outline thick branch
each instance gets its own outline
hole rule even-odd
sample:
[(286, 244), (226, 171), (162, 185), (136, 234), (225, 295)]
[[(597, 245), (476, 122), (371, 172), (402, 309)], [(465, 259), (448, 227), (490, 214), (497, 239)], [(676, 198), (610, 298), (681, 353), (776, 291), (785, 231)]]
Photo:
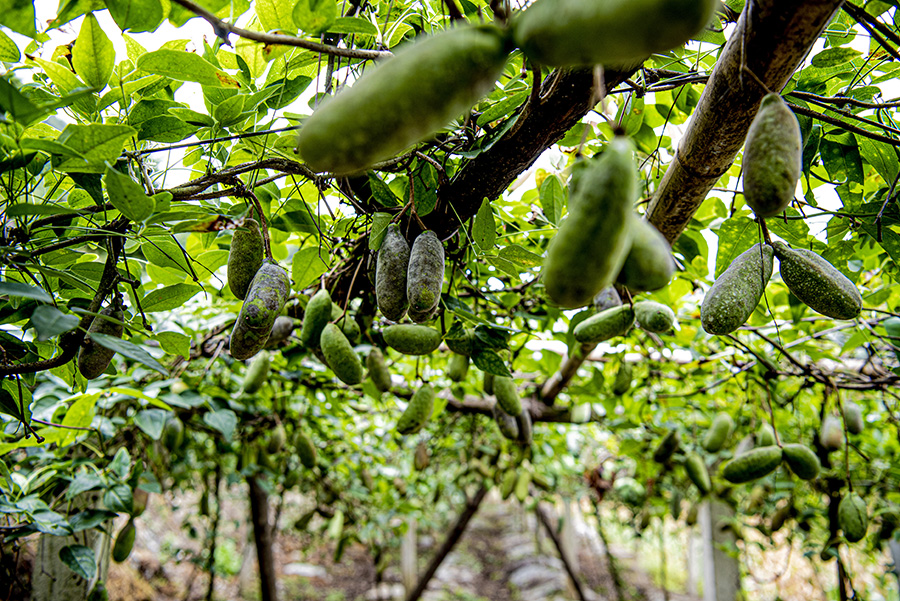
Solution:
[[(673, 160), (669, 166), (648, 209), (649, 219), (672, 243), (678, 238), (709, 192), (731, 165), (744, 142), (748, 128), (764, 95), (769, 91), (782, 89), (841, 4), (841, 0), (756, 0), (747, 4), (715, 67)], [(760, 86), (757, 77), (768, 89)], [(753, 75), (743, 70), (744, 65)]]
[(554, 400), (563, 389), (567, 386), (587, 357), (598, 344), (583, 344), (577, 347), (573, 355), (566, 357), (565, 361), (556, 373), (547, 380), (541, 389), (540, 397), (548, 405), (553, 405)]
[(580, 578), (572, 566), (560, 540), (549, 518), (544, 510), (538, 502), (535, 508), (535, 512), (558, 551), (559, 556), (566, 570), (580, 600), (586, 601), (585, 595)]

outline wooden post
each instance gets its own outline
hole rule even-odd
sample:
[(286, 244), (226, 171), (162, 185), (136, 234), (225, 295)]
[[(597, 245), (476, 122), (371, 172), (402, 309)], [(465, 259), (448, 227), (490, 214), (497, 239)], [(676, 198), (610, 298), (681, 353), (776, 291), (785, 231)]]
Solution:
[(703, 542), (704, 584), (704, 601), (738, 601), (741, 589), (739, 562), (726, 552), (722, 547), (734, 544), (736, 539), (731, 528), (721, 528), (723, 521), (734, 517), (734, 511), (729, 505), (717, 500), (709, 500), (702, 505), (699, 516), (702, 529)]
[(270, 524), (268, 494), (259, 482), (256, 476), (249, 476), (247, 480), (249, 487), (249, 495), (254, 536), (256, 544), (257, 558), (260, 579), (261, 601), (277, 601), (276, 577), (273, 550), (273, 543), (272, 528)]
[(417, 582), (417, 521), (413, 518), (408, 516), (407, 521), (407, 530), (401, 542), (401, 574), (402, 580), (406, 593), (409, 594), (415, 586)]
[(699, 551), (698, 547), (702, 546), (702, 540), (698, 539), (695, 528), (691, 526), (688, 531), (688, 543), (686, 547), (688, 572), (686, 589), (688, 594), (695, 597), (698, 595), (701, 566), (702, 551)]

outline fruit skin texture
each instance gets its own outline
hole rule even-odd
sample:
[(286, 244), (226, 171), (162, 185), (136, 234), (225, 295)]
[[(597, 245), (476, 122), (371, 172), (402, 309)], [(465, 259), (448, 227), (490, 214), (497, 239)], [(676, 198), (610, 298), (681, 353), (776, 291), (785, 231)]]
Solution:
[(285, 444), (286, 440), (286, 433), (283, 424), (278, 424), (271, 432), (268, 438), (266, 450), (271, 455), (276, 454), (281, 451)]
[(286, 271), (274, 263), (265, 261), (254, 277), (232, 332), (230, 342), (230, 352), (235, 359), (242, 360), (255, 355), (266, 343), (275, 320), (284, 307), (290, 292), (290, 280)]
[(840, 420), (836, 417), (832, 415), (828, 415), (824, 419), (822, 423), (820, 435), (820, 442), (825, 449), (829, 451), (834, 451), (840, 449), (844, 440), (844, 435), (842, 426)]
[(252, 393), (257, 391), (265, 381), (270, 369), (270, 358), (268, 352), (264, 352), (255, 357), (246, 370), (243, 385), (243, 391), (246, 393)]
[(533, 436), (533, 425), (530, 413), (523, 410), (516, 418), (517, 425), (519, 430), (518, 442), (524, 446), (529, 446), (532, 444)]
[(426, 37), (402, 48), (390, 58), (316, 110), (300, 130), (297, 148), (304, 161), (316, 172), (327, 171), (342, 175), (362, 171), (377, 162), (391, 158), (413, 144), (426, 140), (452, 120), (469, 110), (482, 97), (491, 91), (507, 60), (508, 50), (505, 35), (494, 26), (462, 27)]
[(736, 258), (714, 283), (703, 299), (701, 306), (701, 325), (708, 334), (723, 335), (733, 332), (745, 323), (759, 303), (774, 268), (773, 249), (767, 245), (756, 244)]
[(843, 403), (843, 414), (845, 423), (848, 431), (853, 434), (860, 434), (864, 428), (864, 423), (860, 406), (856, 403), (852, 401), (847, 401)]
[(617, 371), (612, 389), (613, 393), (620, 396), (626, 394), (631, 388), (633, 373), (633, 364), (623, 360), (620, 364), (619, 368)]
[(335, 322), (350, 342), (354, 344), (359, 341), (361, 334), (361, 329), (355, 318), (348, 312), (345, 313), (337, 303), (332, 303), (331, 320)]
[(632, 213), (629, 220), (629, 227), (632, 231), (632, 243), (616, 282), (634, 291), (653, 291), (666, 287), (670, 281), (675, 270), (675, 264), (668, 241), (654, 226), (637, 215)]
[(583, 343), (598, 343), (626, 333), (634, 323), (635, 315), (634, 309), (628, 305), (623, 305), (605, 310), (590, 317), (579, 323), (574, 330), (574, 336), (577, 341)]
[(654, 301), (641, 301), (634, 304), (634, 309), (635, 319), (641, 327), (645, 330), (656, 333), (665, 333), (669, 331), (674, 327), (675, 321), (675, 315), (670, 307)]
[(732, 459), (722, 466), (722, 476), (728, 481), (734, 484), (746, 483), (763, 477), (774, 471), (782, 461), (782, 449), (776, 446), (766, 446), (752, 449)]
[(499, 403), (495, 403), (492, 408), (494, 418), (502, 435), (506, 438), (514, 441), (518, 439), (519, 435), (519, 428), (516, 418), (510, 415), (501, 407)]
[(398, 225), (392, 223), (388, 228), (377, 256), (375, 283), (376, 301), (379, 309), (386, 318), (392, 321), (398, 321), (403, 318), (407, 311), (408, 306), (407, 295), (407, 276), (410, 258), (410, 249), (408, 243), (401, 233)]
[(756, 435), (756, 440), (757, 446), (769, 446), (777, 444), (775, 433), (771, 425), (763, 423)]
[(708, 494), (712, 488), (711, 480), (708, 471), (707, 467), (702, 458), (696, 453), (690, 453), (686, 459), (684, 464), (686, 473), (702, 495)]
[(136, 534), (136, 530), (133, 519), (129, 520), (119, 533), (116, 538), (112, 551), (112, 559), (117, 563), (123, 563), (129, 556), (133, 548)]
[(802, 168), (802, 142), (799, 124), (793, 113), (778, 94), (770, 93), (763, 98), (760, 108), (750, 126), (746, 140), (743, 158), (743, 188), (745, 200), (757, 216), (765, 218), (776, 216), (786, 209), (793, 197)]
[(789, 289), (799, 300), (818, 313), (837, 319), (854, 319), (860, 314), (862, 307), (862, 298), (856, 286), (829, 262), (814, 252), (803, 249), (793, 249), (781, 242), (774, 242), (774, 253), (779, 259), (781, 277)]
[(734, 427), (734, 422), (730, 415), (726, 413), (718, 413), (713, 421), (704, 437), (702, 445), (707, 452), (714, 453), (722, 449), (730, 434)]
[(322, 352), (328, 365), (339, 379), (350, 386), (358, 384), (363, 381), (364, 371), (362, 365), (352, 346), (338, 326), (329, 322), (322, 331), (320, 342)]
[(414, 242), (410, 255), (406, 281), (407, 285), (406, 291), (409, 304), (409, 312), (410, 318), (419, 323), (426, 321), (431, 318), (439, 303), (444, 274), (444, 250), (441, 242), (433, 231), (429, 230), (419, 235)]
[(381, 392), (387, 392), (391, 387), (391, 374), (387, 368), (383, 354), (377, 347), (373, 347), (370, 351), (366, 358), (366, 366), (368, 370), (369, 377), (372, 381), (376, 389)]
[(469, 365), (469, 360), (467, 356), (453, 353), (450, 358), (448, 363), (447, 374), (450, 379), (455, 382), (460, 382), (464, 380), (467, 374)]
[(539, 0), (516, 16), (512, 24), (515, 43), (531, 59), (547, 66), (594, 65), (623, 65), (641, 62), (653, 53), (666, 51), (681, 46), (703, 29), (710, 19), (714, 8), (718, 3), (713, 0)]
[(169, 452), (176, 452), (181, 446), (183, 442), (184, 432), (183, 422), (178, 417), (172, 416), (165, 423), (161, 439), (164, 445)]
[[(100, 376), (108, 367), (115, 353), (113, 349), (108, 349), (96, 343), (88, 338), (84, 346), (79, 350), (78, 359), (78, 370), (86, 379), (92, 379)], [(121, 338), (124, 331), (124, 325), (102, 318), (105, 316), (122, 322), (124, 318), (124, 313), (117, 301), (102, 309), (92, 322), (88, 332), (88, 336), (93, 333), (99, 333)]]
[(595, 309), (598, 312), (617, 306), (623, 305), (621, 299), (614, 287), (610, 286), (599, 291), (594, 297), (592, 302)]
[(855, 543), (862, 539), (865, 535), (868, 528), (868, 522), (867, 507), (865, 501), (856, 493), (851, 492), (842, 499), (839, 505), (838, 512), (839, 524), (845, 538), (848, 542)]
[(483, 392), (487, 395), (493, 395), (494, 393), (493, 382), (494, 384), (494, 375), (486, 372), (483, 372)]
[(805, 445), (794, 443), (783, 445), (783, 457), (788, 466), (795, 475), (804, 480), (810, 480), (816, 478), (820, 472), (821, 466), (819, 459), (811, 449)]
[(267, 340), (265, 348), (275, 348), (282, 342), (288, 339), (293, 331), (294, 327), (294, 321), (292, 318), (285, 316), (280, 316), (276, 318), (268, 339)]
[(511, 378), (503, 376), (495, 376), (493, 380), (493, 391), (498, 403), (506, 413), (514, 417), (519, 416), (522, 412), (522, 406), (514, 380)]
[(425, 384), (414, 393), (406, 409), (398, 420), (396, 429), (399, 434), (405, 435), (414, 433), (422, 429), (429, 420), (433, 410), (433, 406), (435, 395), (433, 388), (429, 385)]
[(332, 302), (329, 292), (324, 288), (320, 288), (313, 296), (307, 304), (303, 319), (300, 335), (301, 343), (308, 348), (317, 347), (320, 341), (321, 333), (325, 326), (331, 318), (332, 312)]
[(660, 442), (655, 451), (652, 459), (658, 463), (666, 464), (679, 447), (681, 441), (679, 432), (676, 430), (670, 430)]
[(310, 469), (314, 468), (316, 464), (317, 454), (316, 448), (307, 434), (301, 430), (295, 435), (294, 446), (301, 463), (305, 468)]
[(440, 333), (436, 330), (427, 326), (404, 324), (385, 327), (382, 333), (385, 342), (392, 348), (405, 355), (426, 355), (437, 349), (441, 341)]
[(227, 279), (230, 290), (238, 298), (243, 300), (256, 273), (263, 263), (264, 253), (264, 243), (259, 224), (255, 219), (245, 219), (242, 226), (234, 231), (227, 261)]
[(621, 269), (630, 246), (632, 231), (628, 224), (637, 192), (637, 177), (631, 141), (618, 137), (608, 144), (599, 158), (592, 158), (578, 178), (578, 186), (569, 199), (569, 214), (549, 244), (548, 253), (541, 276), (546, 292), (552, 300), (561, 306), (571, 308), (582, 306), (590, 302), (596, 293), (613, 283)]

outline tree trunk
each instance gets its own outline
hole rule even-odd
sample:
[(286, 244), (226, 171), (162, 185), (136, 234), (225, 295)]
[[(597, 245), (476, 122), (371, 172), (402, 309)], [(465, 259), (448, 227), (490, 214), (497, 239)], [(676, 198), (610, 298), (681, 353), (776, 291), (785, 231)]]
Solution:
[(552, 524), (542, 507), (538, 504), (535, 508), (535, 511), (546, 532), (556, 547), (562, 562), (569, 576), (570, 581), (580, 601), (586, 601), (586, 599), (583, 588), (575, 568), (571, 562), (570, 557), (565, 548), (565, 546), (557, 535)]
[(704, 601), (738, 601), (741, 589), (740, 576), (740, 565), (736, 559), (723, 550), (722, 546), (733, 546), (736, 540), (732, 529), (720, 527), (723, 520), (734, 518), (734, 509), (718, 500), (710, 500), (703, 504), (699, 516), (702, 529), (704, 545), (704, 578), (703, 583)]
[(255, 476), (249, 476), (247, 480), (249, 487), (249, 497), (260, 579), (261, 601), (277, 601), (277, 595), (275, 566), (273, 554), (273, 542), (272, 531), (269, 520), (269, 510), (268, 495)]
[(407, 531), (404, 536), (401, 543), (401, 575), (403, 584), (407, 593), (411, 592), (415, 587), (417, 580), (417, 521), (413, 518), (408, 516), (407, 521)]

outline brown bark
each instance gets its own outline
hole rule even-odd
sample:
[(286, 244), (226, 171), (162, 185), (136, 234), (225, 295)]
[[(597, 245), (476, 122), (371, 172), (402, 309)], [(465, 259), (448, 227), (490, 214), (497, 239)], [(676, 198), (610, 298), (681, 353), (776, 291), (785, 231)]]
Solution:
[(261, 601), (277, 601), (277, 595), (275, 566), (273, 552), (273, 541), (272, 530), (269, 520), (269, 509), (268, 494), (255, 476), (249, 476), (247, 480), (249, 487), (249, 497), (260, 579)]

